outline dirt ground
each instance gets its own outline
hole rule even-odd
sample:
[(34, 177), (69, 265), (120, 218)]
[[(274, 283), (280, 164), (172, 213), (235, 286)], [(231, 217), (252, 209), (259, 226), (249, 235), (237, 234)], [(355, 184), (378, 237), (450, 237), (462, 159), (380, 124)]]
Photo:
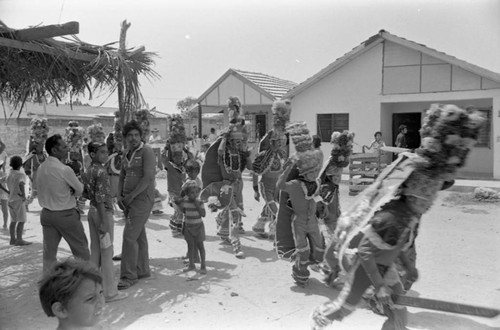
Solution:
[[(165, 214), (151, 217), (147, 225), (151, 263), (154, 275), (127, 290), (131, 296), (125, 300), (111, 303), (106, 306), (102, 323), (104, 329), (308, 329), (310, 313), (313, 307), (336, 296), (338, 292), (322, 284), (319, 274), (313, 272), (308, 286), (304, 288), (294, 285), (291, 276), (291, 264), (276, 257), (272, 242), (255, 236), (250, 230), (260, 210), (261, 205), (254, 200), (250, 182), (245, 182), (245, 205), (247, 216), (244, 220), (246, 234), (241, 237), (245, 259), (236, 259), (227, 245), (223, 245), (216, 235), (214, 214), (208, 214), (205, 220), (207, 238), (206, 242), (208, 274), (197, 279), (178, 272), (184, 267), (180, 258), (186, 251), (185, 240), (173, 237), (168, 227), (168, 218), (174, 212), (164, 203)], [(474, 203), (466, 195), (443, 191), (432, 210), (423, 217), (417, 244), (420, 278), (409, 295), (499, 308), (500, 304), (500, 221), (498, 214), (500, 207), (498, 203)], [(42, 268), (42, 235), (39, 220), (40, 209), (35, 200), (28, 214), (25, 238), (35, 244), (25, 247), (10, 247), (8, 232), (0, 232), (0, 329), (56, 329), (57, 320), (45, 316), (38, 301), (37, 284)], [(409, 329), (500, 329), (500, 318), (488, 319), (413, 308), (409, 308)], [(333, 329), (380, 329), (384, 319), (365, 309), (359, 309), (341, 323), (335, 323)], [(115, 250), (120, 250), (123, 225), (120, 213), (115, 218)], [(346, 208), (356, 198), (348, 195), (348, 186), (341, 185), (341, 203)], [(62, 240), (57, 257), (62, 258), (70, 255), (68, 245)], [(161, 192), (166, 192), (166, 180), (160, 179), (156, 182)], [(83, 216), (84, 227), (88, 231), (87, 218)], [(115, 265), (118, 276), (119, 265), (118, 261)]]

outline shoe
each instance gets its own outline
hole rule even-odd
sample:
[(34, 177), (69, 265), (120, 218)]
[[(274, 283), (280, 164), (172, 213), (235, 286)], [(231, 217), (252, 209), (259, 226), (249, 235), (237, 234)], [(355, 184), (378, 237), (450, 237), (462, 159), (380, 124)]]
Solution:
[(243, 251), (239, 250), (240, 251), (235, 251), (235, 256), (240, 259), (244, 257), (244, 255)]
[(200, 269), (199, 273), (204, 275), (208, 273), (207, 272), (206, 268), (201, 268), (203, 269)]
[(112, 257), (113, 262), (114, 261), (120, 261), (122, 258), (122, 254), (119, 254)]
[(188, 267), (184, 267), (182, 270), (183, 273), (186, 273), (192, 271), (196, 271), (196, 267), (192, 267), (186, 266)]
[(15, 245), (16, 240), (13, 240), (11, 239), (9, 244), (11, 245)]
[(159, 210), (156, 210), (152, 211), (152, 214), (155, 215), (159, 215), (165, 213), (163, 211)]
[(262, 220), (257, 220), (257, 221), (252, 227), (252, 231), (256, 233), (261, 234), (265, 232), (265, 222), (261, 221)]
[(139, 281), (136, 279), (132, 279), (134, 280), (123, 278), (122, 280), (121, 278), (117, 286), (118, 291), (119, 290), (124, 290), (129, 288), (137, 283)]
[(129, 295), (128, 293), (122, 292), (118, 292), (117, 294), (111, 297), (107, 297), (105, 298), (105, 302), (108, 303), (117, 301), (122, 300), (128, 297)]
[(16, 240), (14, 245), (17, 246), (22, 246), (31, 245), (32, 243), (33, 242), (29, 242), (21, 239), (22, 240)]
[(151, 277), (151, 273), (149, 272), (144, 274), (138, 275), (138, 279), (142, 279)]

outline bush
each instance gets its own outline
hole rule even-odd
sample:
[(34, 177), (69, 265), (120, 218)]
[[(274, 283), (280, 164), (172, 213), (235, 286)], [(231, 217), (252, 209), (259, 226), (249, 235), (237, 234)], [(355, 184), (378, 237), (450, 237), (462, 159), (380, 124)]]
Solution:
[(496, 201), (500, 200), (500, 193), (492, 189), (488, 188), (480, 187), (476, 187), (473, 193), (473, 198), (480, 201)]

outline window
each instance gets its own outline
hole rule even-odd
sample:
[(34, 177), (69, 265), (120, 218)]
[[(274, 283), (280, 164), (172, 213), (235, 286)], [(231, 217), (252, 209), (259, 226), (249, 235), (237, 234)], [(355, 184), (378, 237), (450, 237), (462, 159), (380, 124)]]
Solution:
[(321, 139), (322, 142), (330, 142), (331, 134), (335, 131), (342, 132), (345, 130), (349, 130), (349, 113), (336, 113), (332, 114), (317, 114), (317, 134)]
[(478, 140), (475, 146), (478, 147), (485, 147), (490, 148), (491, 146), (491, 118), (492, 112), (491, 108), (483, 109), (485, 108), (481, 109), (477, 109), (481, 114), (486, 120), (486, 121), (480, 130)]

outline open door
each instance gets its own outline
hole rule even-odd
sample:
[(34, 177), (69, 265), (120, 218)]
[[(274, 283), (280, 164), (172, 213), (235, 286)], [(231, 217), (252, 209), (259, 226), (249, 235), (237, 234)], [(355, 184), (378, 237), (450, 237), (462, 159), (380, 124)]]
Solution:
[(255, 117), (256, 127), (255, 132), (256, 136), (256, 140), (259, 141), (265, 135), (267, 131), (266, 114), (256, 114)]
[(419, 112), (414, 113), (394, 113), (392, 117), (392, 144), (394, 147), (397, 136), (399, 133), (399, 126), (403, 124), (407, 126), (408, 131), (407, 132), (406, 137), (408, 148), (413, 149), (417, 149), (420, 145), (420, 140), (421, 140), (419, 131), (421, 127), (421, 118), (422, 114)]

